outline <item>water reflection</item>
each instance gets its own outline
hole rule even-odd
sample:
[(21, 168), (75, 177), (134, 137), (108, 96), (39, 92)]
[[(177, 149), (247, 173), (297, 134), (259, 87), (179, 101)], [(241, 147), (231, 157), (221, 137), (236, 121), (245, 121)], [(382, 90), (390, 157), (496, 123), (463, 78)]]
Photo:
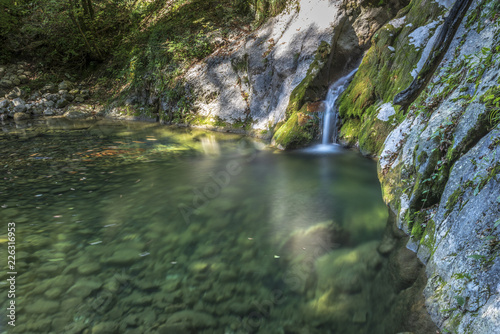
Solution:
[[(14, 220), (19, 233), (17, 244), (17, 324), (9, 333), (217, 333), (388, 333), (387, 329), (412, 329), (384, 318), (373, 306), (393, 304), (394, 299), (374, 299), (373, 281), (387, 285), (385, 265), (391, 252), (378, 250), (387, 219), (387, 210), (381, 199), (374, 163), (351, 152), (332, 155), (274, 152), (251, 140), (235, 136), (161, 127), (154, 124), (92, 122), (23, 129), (22, 137), (15, 129), (1, 136), (4, 182), (0, 189), (2, 227)], [(6, 284), (0, 286), (0, 293), (6, 294)], [(6, 263), (5, 254), (0, 253), (2, 264)], [(375, 324), (381, 322), (389, 324), (383, 328)], [(398, 293), (389, 289), (391, 298)], [(0, 243), (5, 244), (3, 232)]]

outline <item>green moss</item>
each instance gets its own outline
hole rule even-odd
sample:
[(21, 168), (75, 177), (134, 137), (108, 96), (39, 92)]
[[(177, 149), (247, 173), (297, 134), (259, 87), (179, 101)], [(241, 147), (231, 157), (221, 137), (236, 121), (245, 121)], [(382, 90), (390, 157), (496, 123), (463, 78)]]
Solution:
[[(359, 146), (360, 150), (365, 154), (373, 155), (374, 154), (379, 154), (383, 146), (386, 136), (391, 132), (394, 127), (390, 122), (385, 122), (373, 117), (365, 121), (358, 130), (360, 129), (359, 133), (357, 134), (358, 138)], [(367, 111), (375, 113), (377, 111), (370, 111), (377, 108), (375, 106), (371, 106)]]
[(286, 111), (287, 116), (289, 117), (295, 112), (301, 109), (307, 99), (306, 99), (308, 90), (321, 69), (322, 69), (326, 62), (331, 49), (330, 45), (326, 41), (322, 41), (316, 53), (314, 61), (311, 64), (307, 72), (306, 76), (298, 86), (292, 91)]
[[(308, 70), (306, 76), (298, 86), (292, 91), (286, 111), (287, 120), (282, 124), (277, 126), (277, 130), (273, 137), (273, 142), (284, 149), (295, 148), (307, 145), (313, 140), (319, 131), (318, 126), (319, 119), (317, 113), (309, 113), (305, 104), (309, 100), (308, 93), (314, 89), (314, 81), (321, 70), (327, 62), (330, 51), (330, 46), (327, 42), (322, 41), (316, 53), (315, 58)], [(299, 124), (299, 112), (313, 120), (307, 124)]]
[(417, 160), (419, 164), (421, 164), (425, 162), (427, 160), (428, 156), (427, 152), (423, 151), (422, 151), (418, 157)]
[(427, 216), (427, 212), (425, 211), (416, 211), (418, 212), (409, 213), (409, 219), (411, 230), (411, 236), (416, 239), (418, 240), (422, 239), (422, 237), (427, 226), (428, 221)]
[(213, 121), (213, 125), (219, 127), (227, 127), (228, 125), (228, 123), (218, 116), (216, 116)]
[(446, 210), (445, 216), (447, 216), (452, 212), (459, 200), (463, 195), (465, 191), (463, 188), (457, 188), (448, 199), (445, 206)]
[(344, 143), (350, 146), (355, 146), (357, 143), (357, 137), (359, 130), (360, 125), (361, 127), (361, 122), (359, 119), (355, 118), (350, 118), (352, 119), (347, 119), (343, 120), (343, 125), (342, 125), (339, 133)]
[(313, 137), (313, 133), (310, 129), (311, 125), (301, 126), (298, 121), (298, 113), (294, 113), (277, 131), (274, 135), (273, 139), (276, 145), (279, 145), (283, 148), (291, 149), (300, 147), (304, 146), (312, 141)]
[[(396, 28), (388, 23), (378, 31), (372, 39), (372, 46), (367, 52), (352, 82), (339, 99), (339, 112), (340, 116), (348, 126), (341, 129), (340, 138), (348, 141), (359, 140), (360, 146), (364, 146), (366, 151), (372, 154), (377, 154), (387, 135), (392, 129), (389, 125), (381, 126), (375, 123), (377, 109), (373, 106), (386, 102), (392, 101), (395, 95), (407, 87), (413, 79), (409, 74), (419, 61), (422, 49), (417, 50), (414, 46), (408, 43), (408, 35), (413, 31), (414, 27), (418, 27), (436, 19), (444, 10), (436, 3), (423, 0), (412, 2), (397, 15), (398, 18), (406, 15), (406, 22), (413, 25)], [(396, 120), (401, 123), (406, 115), (404, 110), (398, 110)], [(352, 119), (357, 119), (360, 126), (356, 129), (352, 129)], [(375, 136), (371, 133), (367, 134), (366, 131), (371, 129), (376, 131), (383, 130)], [(389, 46), (394, 48), (395, 52), (390, 51)], [(348, 134), (351, 138), (345, 138)]]
[(496, 176), (500, 174), (500, 164), (497, 163), (495, 166), (487, 169), (488, 173), (486, 177), (483, 177), (477, 186), (478, 191), (480, 191), (489, 183), (492, 178), (496, 178)]
[(430, 251), (431, 255), (434, 253), (435, 239), (435, 223), (431, 218), (426, 224), (424, 231), (422, 232), (422, 236), (420, 239), (420, 244), (425, 247)]

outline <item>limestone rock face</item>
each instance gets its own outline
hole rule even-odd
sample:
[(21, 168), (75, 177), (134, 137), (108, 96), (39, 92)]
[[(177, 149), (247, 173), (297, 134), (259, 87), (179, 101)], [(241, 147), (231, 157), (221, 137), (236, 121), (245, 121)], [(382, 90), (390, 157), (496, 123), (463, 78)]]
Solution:
[(196, 99), (194, 107), (199, 115), (213, 119), (218, 118), (230, 124), (237, 121), (250, 120), (254, 130), (268, 130), (286, 118), (285, 112), (289, 104), (292, 91), (309, 75), (318, 75), (309, 72), (320, 44), (327, 42), (338, 56), (336, 60), (328, 59), (327, 69), (318, 84), (321, 87), (308, 98), (312, 102), (323, 99), (328, 85), (334, 76), (345, 72), (347, 68), (352, 67), (375, 31), (394, 14), (406, 1), (395, 2), (382, 8), (375, 5), (361, 5), (356, 1), (349, 1), (346, 5), (339, 1), (312, 1), (300, 0), (298, 6), (289, 9), (269, 21), (256, 31), (236, 41), (226, 49), (217, 51), (201, 63), (191, 68), (186, 77), (187, 83)]
[[(473, 1), (471, 8), (461, 24), (449, 49), (435, 72), (430, 84), (414, 104), (410, 105), (406, 115), (399, 122), (393, 114), (385, 122), (394, 126), (385, 140), (379, 159), (379, 172), (385, 200), (397, 216), (398, 226), (412, 236), (407, 246), (426, 264), (427, 284), (425, 289), (426, 305), (431, 317), (441, 329), (459, 333), (499, 333), (498, 324), (500, 304), (500, 144), (500, 121), (493, 101), (500, 92), (498, 73), (500, 69), (500, 57), (497, 50), (500, 27), (499, 23), (484, 25), (480, 19), (475, 20), (473, 14), (480, 5), (480, 1)], [(495, 14), (495, 1), (485, 1), (483, 15)], [(432, 34), (422, 37), (422, 48), (426, 49), (425, 38), (432, 44)], [(472, 68), (480, 63), (485, 65), (479, 73)], [(419, 27), (410, 28), (422, 32), (428, 22)], [(415, 44), (419, 34), (413, 33)], [(406, 27), (413, 22), (405, 21)], [(398, 53), (397, 44), (392, 45)], [(418, 71), (418, 61), (414, 65)]]

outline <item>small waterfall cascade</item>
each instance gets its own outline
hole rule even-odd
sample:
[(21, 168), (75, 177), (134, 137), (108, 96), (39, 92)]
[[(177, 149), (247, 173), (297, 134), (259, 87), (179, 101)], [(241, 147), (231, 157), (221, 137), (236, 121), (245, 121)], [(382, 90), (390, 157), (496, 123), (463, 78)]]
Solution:
[(350, 81), (356, 72), (358, 70), (356, 69), (351, 72), (345, 76), (341, 78), (332, 84), (329, 89), (325, 100), (324, 101), (325, 108), (323, 122), (322, 145), (328, 145), (336, 142), (337, 134), (337, 117), (338, 119), (337, 110), (335, 104), (337, 99), (347, 87)]

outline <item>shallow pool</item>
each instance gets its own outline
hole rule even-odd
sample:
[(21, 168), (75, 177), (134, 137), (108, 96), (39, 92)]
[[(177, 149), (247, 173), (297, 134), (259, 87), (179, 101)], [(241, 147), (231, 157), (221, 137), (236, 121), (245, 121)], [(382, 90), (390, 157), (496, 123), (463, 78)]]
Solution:
[[(382, 200), (374, 162), (353, 152), (341, 149), (312, 153), (301, 151), (284, 153), (269, 148), (263, 143), (239, 136), (143, 123), (123, 123), (99, 121), (73, 122), (51, 118), (42, 124), (5, 125), (1, 140), (0, 226), (2, 315), (0, 329), (9, 333), (348, 333), (391, 333), (386, 327), (403, 331), (397, 320), (382, 318), (389, 315), (398, 293), (387, 278), (389, 252), (379, 250), (387, 222), (387, 209)], [(15, 226), (15, 267), (7, 268), (8, 226)], [(9, 325), (9, 306), (15, 301), (15, 328)], [(12, 275), (15, 279), (15, 297), (4, 298), (12, 288)], [(389, 291), (386, 301), (380, 299), (380, 291)]]

